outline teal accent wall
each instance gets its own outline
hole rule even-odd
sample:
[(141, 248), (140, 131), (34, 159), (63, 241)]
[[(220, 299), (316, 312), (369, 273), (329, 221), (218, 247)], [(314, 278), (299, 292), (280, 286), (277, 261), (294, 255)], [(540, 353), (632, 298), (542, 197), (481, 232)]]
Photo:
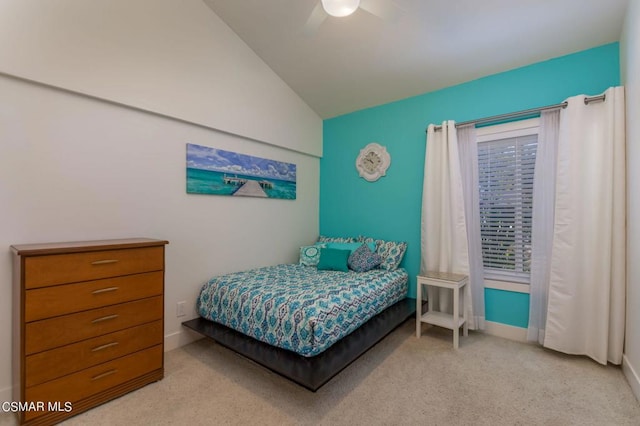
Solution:
[[(329, 236), (350, 236), (365, 235), (383, 239), (408, 242), (408, 246), (403, 265), (411, 276), (409, 295), (415, 297), (415, 276), (419, 273), (420, 260), (421, 205), (426, 134), (425, 129), (429, 123), (439, 124), (448, 118), (459, 122), (559, 103), (569, 97), (581, 94), (596, 95), (620, 83), (619, 46), (616, 42), (505, 72), (489, 76), (440, 90), (325, 120), (323, 124), (323, 157), (320, 162), (320, 233)], [(355, 160), (360, 150), (371, 141), (385, 145), (391, 156), (391, 165), (385, 176), (372, 184), (360, 178), (355, 168)], [(509, 297), (519, 300), (522, 296), (499, 295), (500, 307), (493, 304), (494, 292), (488, 292), (486, 306), (492, 306), (494, 318), (502, 318), (500, 305), (510, 306)]]
[(529, 294), (513, 292), (495, 289), (485, 288), (485, 317), (486, 321), (496, 322), (512, 326), (525, 328), (528, 327), (529, 309)]

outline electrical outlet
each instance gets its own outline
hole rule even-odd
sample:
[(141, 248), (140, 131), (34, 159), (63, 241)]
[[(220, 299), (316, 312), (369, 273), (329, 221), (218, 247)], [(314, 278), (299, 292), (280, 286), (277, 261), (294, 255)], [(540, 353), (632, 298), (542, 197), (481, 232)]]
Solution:
[(185, 316), (185, 301), (180, 301), (182, 302), (177, 302), (176, 307), (176, 317), (181, 317)]

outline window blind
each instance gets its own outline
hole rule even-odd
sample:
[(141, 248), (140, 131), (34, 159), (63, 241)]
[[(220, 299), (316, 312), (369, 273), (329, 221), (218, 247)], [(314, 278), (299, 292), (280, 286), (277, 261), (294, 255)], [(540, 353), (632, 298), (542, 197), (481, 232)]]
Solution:
[(494, 271), (521, 278), (529, 278), (531, 255), (531, 233), (534, 171), (537, 142), (537, 135), (530, 135), (482, 142), (478, 144), (481, 237), (484, 268), (486, 272)]

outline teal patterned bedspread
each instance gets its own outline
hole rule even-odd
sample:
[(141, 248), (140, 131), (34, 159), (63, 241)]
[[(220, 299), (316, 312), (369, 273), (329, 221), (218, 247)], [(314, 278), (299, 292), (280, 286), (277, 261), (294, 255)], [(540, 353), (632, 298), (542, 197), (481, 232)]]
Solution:
[(197, 301), (197, 311), (202, 317), (224, 325), (271, 345), (286, 349), (307, 357), (315, 356), (325, 350), (368, 320), (396, 302), (406, 297), (408, 276), (405, 270), (386, 271), (377, 269), (363, 273), (316, 270), (316, 268), (297, 264), (289, 264), (266, 267), (214, 277), (203, 286)]

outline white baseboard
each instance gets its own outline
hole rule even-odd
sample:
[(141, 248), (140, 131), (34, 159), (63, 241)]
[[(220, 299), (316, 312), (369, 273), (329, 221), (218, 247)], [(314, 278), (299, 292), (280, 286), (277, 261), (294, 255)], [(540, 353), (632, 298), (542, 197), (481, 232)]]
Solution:
[(185, 329), (180, 331), (166, 335), (164, 339), (164, 351), (167, 352), (171, 350), (175, 349), (193, 342), (204, 337), (203, 336), (190, 330)]
[(484, 333), (516, 341), (527, 342), (527, 329), (525, 328), (512, 326), (500, 323), (489, 321), (485, 321), (485, 328), (483, 331)]
[(622, 369), (625, 376), (637, 400), (640, 402), (640, 377), (637, 371), (635, 371), (633, 367), (629, 362), (628, 358), (624, 354), (623, 356)]

